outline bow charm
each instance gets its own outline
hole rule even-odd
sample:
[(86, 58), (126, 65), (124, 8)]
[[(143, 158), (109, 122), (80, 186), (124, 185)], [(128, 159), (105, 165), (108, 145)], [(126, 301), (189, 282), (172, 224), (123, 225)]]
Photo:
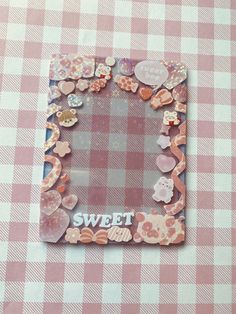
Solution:
[(85, 243), (89, 243), (94, 242), (102, 245), (107, 244), (108, 240), (108, 237), (107, 230), (101, 229), (94, 233), (90, 228), (84, 227), (81, 231), (80, 238), (80, 242)]

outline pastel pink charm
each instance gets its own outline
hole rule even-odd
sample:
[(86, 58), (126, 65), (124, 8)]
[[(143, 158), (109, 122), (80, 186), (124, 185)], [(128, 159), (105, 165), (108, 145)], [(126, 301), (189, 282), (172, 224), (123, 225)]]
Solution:
[(74, 194), (69, 194), (71, 195), (65, 196), (62, 200), (62, 204), (66, 209), (71, 210), (75, 207), (78, 201), (78, 197)]
[(58, 87), (63, 94), (66, 95), (67, 95), (73, 92), (75, 88), (75, 84), (71, 81), (61, 81), (58, 83)]
[(169, 172), (174, 168), (176, 164), (176, 160), (172, 157), (167, 156), (162, 154), (161, 154), (157, 157), (156, 162), (156, 164), (159, 169), (164, 173)]
[(70, 222), (70, 219), (68, 215), (65, 211), (60, 208), (59, 207), (56, 211), (49, 216), (42, 213), (41, 212), (40, 225), (40, 239), (43, 241), (55, 243), (58, 242), (65, 232)]
[(59, 192), (55, 190), (49, 190), (51, 191), (43, 192), (41, 193), (40, 206), (42, 212), (47, 215), (50, 215), (58, 209), (60, 205), (62, 200), (61, 196)]
[(71, 150), (69, 146), (69, 142), (67, 142), (57, 141), (56, 144), (55, 149), (54, 147), (53, 152), (58, 154), (60, 157), (64, 157), (65, 155), (70, 153), (71, 151)]

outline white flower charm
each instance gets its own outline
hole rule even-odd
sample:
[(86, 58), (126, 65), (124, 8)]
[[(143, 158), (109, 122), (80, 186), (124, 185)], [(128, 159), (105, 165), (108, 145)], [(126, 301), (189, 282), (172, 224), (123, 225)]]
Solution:
[(160, 135), (157, 141), (157, 144), (163, 149), (164, 149), (170, 146), (171, 142), (170, 144), (170, 136)]

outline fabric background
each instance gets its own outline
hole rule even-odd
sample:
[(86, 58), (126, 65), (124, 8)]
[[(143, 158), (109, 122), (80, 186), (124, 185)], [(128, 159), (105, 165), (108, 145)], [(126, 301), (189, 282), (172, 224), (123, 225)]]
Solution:
[[(234, 287), (236, 279), (235, 256), (236, 234), (235, 226), (236, 182), (236, 94), (235, 90), (236, 54), (235, 44), (236, 34), (236, 2), (227, 0), (171, 0), (161, 1), (61, 0), (54, 1), (18, 0), (0, 0), (0, 84), (1, 88), (0, 109), (0, 313), (123, 313), (136, 314), (169, 313), (236, 313)], [(39, 242), (38, 233), (39, 205), (39, 188), (42, 175), (45, 113), (47, 102), (48, 66), (51, 54), (59, 51), (156, 59), (176, 59), (185, 62), (189, 67), (188, 138), (187, 154), (188, 158), (187, 184), (188, 188), (187, 221), (187, 238), (185, 246), (168, 248), (150, 247), (80, 247), (48, 245)]]

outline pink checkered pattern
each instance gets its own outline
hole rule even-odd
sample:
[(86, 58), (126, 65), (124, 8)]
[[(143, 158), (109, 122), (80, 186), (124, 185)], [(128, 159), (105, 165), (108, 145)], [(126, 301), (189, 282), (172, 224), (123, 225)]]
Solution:
[[(196, 313), (203, 314), (216, 313), (236, 313), (234, 284), (236, 280), (235, 251), (236, 239), (235, 216), (236, 192), (236, 109), (235, 75), (236, 69), (236, 2), (232, 0), (168, 0), (164, 1), (132, 0), (93, 0), (67, 1), (1, 0), (0, 5), (0, 78), (1, 90), (0, 109), (0, 303), (0, 313), (120, 313), (125, 314), (148, 313)], [(130, 56), (134, 58), (165, 59), (179, 59), (189, 66), (188, 139), (188, 170), (187, 239), (185, 246), (168, 248), (150, 247), (77, 247), (48, 245), (38, 241), (39, 191), (42, 174), (45, 113), (47, 102), (48, 67), (51, 54), (60, 51), (99, 55)]]

